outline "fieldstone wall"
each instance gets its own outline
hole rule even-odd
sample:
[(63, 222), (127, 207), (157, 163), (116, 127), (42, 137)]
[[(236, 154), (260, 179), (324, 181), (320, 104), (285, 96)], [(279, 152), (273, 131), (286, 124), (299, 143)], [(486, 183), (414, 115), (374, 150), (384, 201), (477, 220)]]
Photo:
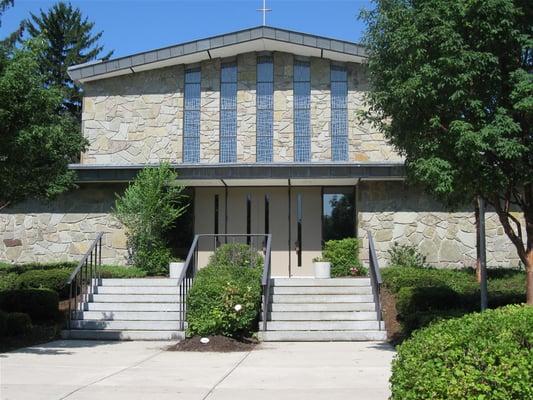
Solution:
[(103, 239), (102, 263), (126, 264), (128, 255), (125, 236), (121, 224), (109, 214), (115, 198), (114, 193), (123, 191), (123, 187), (114, 185), (83, 185), (79, 189), (63, 195), (51, 202), (31, 200), (3, 210), (0, 214), (0, 261), (19, 263), (32, 262), (48, 262), (68, 260), (79, 261), (99, 232), (105, 232)]
[[(363, 182), (357, 187), (358, 235), (363, 241), (363, 259), (368, 260), (368, 250), (367, 230), (372, 231), (380, 266), (386, 266), (388, 262), (387, 252), (393, 243), (415, 245), (427, 258), (427, 262), (435, 266), (446, 267), (474, 266), (476, 258), (476, 239), (475, 220), (473, 209), (465, 209), (453, 212), (446, 211), (443, 206), (422, 192), (401, 182)], [(495, 212), (486, 212), (487, 265), (491, 266), (518, 267), (519, 259), (514, 247), (505, 234)]]
[(81, 162), (87, 164), (106, 164), (153, 163), (162, 161), (181, 162), (182, 158), (183, 85), (183, 66), (175, 66), (154, 71), (148, 71), (86, 83), (84, 87), (84, 94), (82, 120), (82, 132), (89, 141), (89, 148), (82, 156)]
[[(85, 83), (82, 130), (90, 143), (88, 151), (82, 156), (82, 163), (98, 164), (156, 163), (161, 161), (182, 162), (183, 112), (183, 65), (165, 68)], [(368, 89), (365, 65), (348, 63), (348, 120), (350, 160), (355, 162), (401, 160), (381, 134), (360, 119), (357, 112), (364, 108), (364, 94)], [(274, 162), (293, 162), (293, 66), (294, 58), (292, 54), (275, 52), (273, 56), (274, 68), (274, 135), (273, 146)], [(256, 162), (256, 53), (246, 53), (238, 56), (237, 162)], [(331, 160), (331, 133), (330, 61), (311, 57), (311, 143), (312, 161), (323, 162)], [(202, 163), (219, 163), (220, 85), (220, 59), (202, 61), (201, 65), (201, 118), (200, 159)]]

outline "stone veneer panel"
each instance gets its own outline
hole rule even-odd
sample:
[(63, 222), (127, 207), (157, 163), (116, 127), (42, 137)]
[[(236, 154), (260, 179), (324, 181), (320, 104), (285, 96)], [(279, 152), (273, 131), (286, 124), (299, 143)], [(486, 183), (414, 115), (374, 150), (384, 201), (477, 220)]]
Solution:
[(311, 72), (311, 161), (327, 161), (331, 160), (331, 135), (330, 131), (331, 113), (330, 78), (330, 64), (329, 60), (315, 58), (311, 58), (310, 64)]
[(354, 64), (347, 64), (348, 78), (348, 113), (349, 143), (350, 161), (360, 162), (371, 161), (402, 161), (402, 159), (387, 142), (383, 134), (377, 131), (367, 122), (363, 120), (359, 114), (360, 111), (365, 110), (365, 93), (369, 90), (366, 65)]
[[(454, 212), (448, 212), (438, 203), (420, 191), (401, 182), (363, 182), (357, 187), (358, 236), (363, 239), (362, 248), (368, 249), (367, 230), (370, 230), (374, 238), (380, 266), (386, 266), (388, 262), (388, 251), (394, 242), (417, 246), (421, 253), (427, 256), (427, 262), (433, 265), (449, 267), (474, 266), (476, 258), (476, 237), (474, 212), (467, 208)], [(486, 212), (487, 264), (490, 266), (515, 267), (520, 263), (515, 248), (505, 234), (495, 212)], [(365, 250), (362, 257), (367, 261), (368, 255)]]
[(0, 215), (0, 261), (21, 263), (28, 262), (47, 262), (65, 260), (79, 261), (96, 236), (98, 232), (104, 232), (102, 258), (102, 263), (126, 264), (128, 255), (126, 240), (122, 226), (110, 213), (115, 198), (114, 192), (122, 192), (123, 187), (114, 185), (83, 185), (79, 189), (62, 195), (54, 201), (44, 202), (33, 200), (22, 203), (10, 208), (3, 209)]
[(220, 115), (219, 111), (220, 107), (220, 58), (212, 61), (205, 61), (201, 63), (201, 110), (200, 133), (200, 162), (205, 163), (219, 163), (219, 135)]
[(273, 56), (274, 70), (274, 126), (273, 149), (273, 162), (292, 162), (294, 158), (293, 140), (293, 58), (292, 54), (274, 52)]
[(240, 54), (237, 59), (238, 69), (237, 117), (237, 162), (254, 163), (256, 160), (256, 79), (257, 74), (256, 69), (257, 57), (255, 53)]
[(181, 162), (182, 156), (183, 86), (183, 66), (158, 69), (156, 73), (150, 71), (85, 83), (82, 119), (82, 132), (89, 142), (89, 148), (82, 156), (81, 162), (87, 164), (107, 164), (146, 163), (164, 161)]

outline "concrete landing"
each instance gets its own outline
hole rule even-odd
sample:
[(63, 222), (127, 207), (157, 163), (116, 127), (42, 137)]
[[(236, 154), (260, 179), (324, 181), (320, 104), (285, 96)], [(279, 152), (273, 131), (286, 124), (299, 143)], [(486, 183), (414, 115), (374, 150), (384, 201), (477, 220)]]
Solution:
[(272, 400), (342, 400), (346, 399), (385, 400), (389, 397), (388, 381), (393, 350), (388, 344), (371, 342), (355, 343), (343, 342), (321, 343), (263, 343), (251, 352), (221, 353), (170, 352), (162, 350), (168, 343), (156, 342), (106, 342), (77, 340), (52, 342), (48, 344), (0, 354), (0, 399), (21, 400), (87, 400), (91, 399), (164, 400)]

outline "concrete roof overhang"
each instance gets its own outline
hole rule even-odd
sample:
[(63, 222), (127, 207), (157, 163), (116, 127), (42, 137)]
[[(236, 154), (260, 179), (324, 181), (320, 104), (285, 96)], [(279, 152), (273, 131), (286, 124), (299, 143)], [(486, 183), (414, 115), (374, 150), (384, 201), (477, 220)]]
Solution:
[(81, 83), (181, 64), (191, 64), (210, 59), (230, 57), (246, 52), (263, 51), (275, 51), (286, 52), (303, 56), (326, 58), (334, 61), (362, 63), (366, 62), (367, 56), (365, 47), (357, 43), (328, 38), (319, 36), (276, 28), (262, 26), (153, 50), (130, 55), (105, 61), (101, 60), (69, 67), (68, 74), (75, 81)]
[[(188, 186), (329, 186), (354, 185), (361, 180), (380, 180), (385, 181), (405, 179), (405, 170), (403, 162), (369, 163), (311, 163), (253, 164), (170, 164), (178, 174), (178, 181)], [(147, 167), (155, 167), (160, 164), (136, 164), (114, 165), (84, 164), (70, 164), (69, 168), (77, 173), (77, 183), (113, 183), (128, 182), (134, 179), (140, 170)]]

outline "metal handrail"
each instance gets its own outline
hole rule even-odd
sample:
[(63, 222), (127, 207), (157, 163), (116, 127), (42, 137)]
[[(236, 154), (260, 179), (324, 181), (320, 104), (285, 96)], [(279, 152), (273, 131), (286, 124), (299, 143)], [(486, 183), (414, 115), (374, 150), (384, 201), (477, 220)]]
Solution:
[[(71, 328), (71, 320), (73, 317), (73, 311), (78, 312), (78, 304), (81, 308), (85, 302), (88, 301), (90, 295), (93, 294), (94, 280), (100, 278), (100, 272), (99, 268), (102, 263), (102, 238), (105, 232), (99, 232), (96, 237), (78, 264), (69, 277), (66, 283), (69, 287), (67, 329)], [(78, 300), (81, 294), (81, 298), (78, 302)]]
[(272, 234), (197, 234), (194, 238), (185, 261), (183, 269), (178, 278), (178, 291), (180, 300), (179, 307), (179, 320), (180, 330), (185, 330), (186, 312), (186, 299), (195, 277), (198, 265), (198, 246), (200, 238), (205, 237), (210, 237), (214, 239), (214, 246), (217, 247), (220, 242), (219, 238), (227, 238), (248, 237), (264, 237), (267, 239), (264, 253), (265, 255), (262, 280), (264, 306), (263, 315), (263, 329), (266, 330), (266, 314), (265, 310), (268, 310), (268, 303), (270, 288), (271, 240)]
[(380, 292), (382, 283), (382, 279), (380, 271), (374, 243), (373, 238), (371, 232), (367, 229), (367, 233), (369, 244), (369, 269), (374, 299), (375, 307), (379, 324), (379, 330), (383, 329), (382, 328), (382, 314), (380, 302)]

